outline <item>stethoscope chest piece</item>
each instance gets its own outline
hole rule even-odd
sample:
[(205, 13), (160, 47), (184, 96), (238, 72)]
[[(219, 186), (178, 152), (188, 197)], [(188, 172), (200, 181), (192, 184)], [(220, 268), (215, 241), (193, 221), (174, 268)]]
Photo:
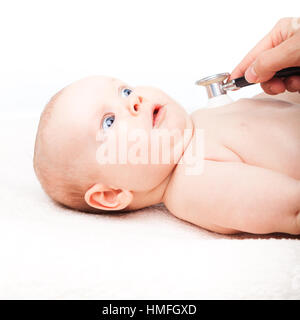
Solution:
[[(230, 81), (228, 81), (230, 74), (228, 73), (222, 73), (204, 78), (195, 82), (196, 85), (205, 86), (208, 96), (208, 101), (207, 106), (212, 107), (220, 106), (229, 103), (233, 101), (227, 94), (227, 91), (236, 90), (253, 84), (255, 83), (250, 83), (243, 77), (238, 78)], [(281, 70), (275, 73), (274, 78), (286, 78), (295, 75), (300, 76), (300, 67), (290, 67)]]
[(199, 85), (205, 87), (207, 92), (208, 98), (208, 102), (207, 106), (210, 107), (214, 107), (226, 104), (233, 101), (232, 100), (231, 98), (227, 96), (227, 93), (225, 89), (224, 90), (225, 81), (229, 78), (230, 74), (228, 73), (219, 73), (221, 74), (217, 74), (207, 77), (203, 78), (195, 82), (196, 85)]
[(207, 77), (203, 78), (195, 82), (196, 85), (204, 86), (207, 90), (208, 98), (212, 98), (223, 94), (227, 94), (223, 87), (225, 83), (224, 81), (231, 75), (228, 73), (219, 73), (221, 74), (217, 74)]

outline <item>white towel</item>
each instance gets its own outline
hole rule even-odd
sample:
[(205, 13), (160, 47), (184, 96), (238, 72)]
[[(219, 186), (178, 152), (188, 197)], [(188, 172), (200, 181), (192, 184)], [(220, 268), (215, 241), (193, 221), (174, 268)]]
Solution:
[(48, 199), (37, 182), (32, 167), (33, 145), (38, 119), (22, 116), (0, 116), (1, 161), (0, 212), (0, 299), (27, 299), (281, 299), (300, 299), (300, 244), (299, 237), (278, 235), (260, 236), (245, 235), (235, 236), (225, 236), (209, 232), (191, 224), (180, 220), (169, 213), (164, 206), (158, 205), (124, 215), (95, 215), (76, 212), (59, 206)]

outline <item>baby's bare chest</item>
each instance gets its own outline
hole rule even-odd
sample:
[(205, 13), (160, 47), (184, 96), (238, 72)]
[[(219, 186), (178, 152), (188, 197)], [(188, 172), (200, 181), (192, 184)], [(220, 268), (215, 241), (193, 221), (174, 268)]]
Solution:
[(241, 161), (251, 165), (254, 165), (270, 169), (287, 174), (296, 178), (300, 178), (300, 105), (292, 104), (280, 101), (258, 100), (242, 99), (230, 105), (209, 110), (200, 110), (191, 115), (196, 129), (202, 130), (204, 139), (204, 155), (205, 159), (220, 161)]

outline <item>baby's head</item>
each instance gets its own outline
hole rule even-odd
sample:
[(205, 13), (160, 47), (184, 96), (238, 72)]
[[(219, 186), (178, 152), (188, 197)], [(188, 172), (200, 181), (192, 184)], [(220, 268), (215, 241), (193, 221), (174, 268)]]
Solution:
[[(165, 132), (178, 131), (182, 133), (182, 138), (185, 129), (192, 129), (192, 123), (188, 115), (179, 104), (158, 88), (142, 86), (133, 87), (115, 78), (103, 76), (92, 76), (75, 82), (58, 92), (49, 102), (42, 113), (36, 139), (34, 158), (34, 167), (38, 178), (45, 192), (54, 200), (70, 208), (88, 212), (119, 211), (133, 209), (143, 206), (151, 195), (170, 175), (183, 152), (183, 148), (175, 148), (176, 143), (164, 144), (163, 148), (168, 150), (171, 155), (170, 163), (153, 163), (150, 159), (152, 151), (161, 151), (162, 146), (161, 139), (144, 148), (146, 139), (137, 143), (136, 139), (142, 136), (150, 141), (153, 133), (158, 131)], [(141, 152), (145, 156), (143, 150), (149, 152), (147, 157), (148, 161), (130, 161), (124, 158), (124, 154), (141, 160)], [(106, 154), (113, 155), (114, 161), (101, 161)], [(124, 131), (130, 139), (124, 140)]]

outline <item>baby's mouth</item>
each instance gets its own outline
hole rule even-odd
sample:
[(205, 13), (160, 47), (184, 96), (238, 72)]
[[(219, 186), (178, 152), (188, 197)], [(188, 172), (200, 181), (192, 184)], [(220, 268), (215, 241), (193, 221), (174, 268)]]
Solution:
[(155, 104), (152, 109), (152, 125), (153, 127), (157, 127), (160, 123), (161, 122), (163, 117), (164, 111), (163, 105), (157, 104)]

